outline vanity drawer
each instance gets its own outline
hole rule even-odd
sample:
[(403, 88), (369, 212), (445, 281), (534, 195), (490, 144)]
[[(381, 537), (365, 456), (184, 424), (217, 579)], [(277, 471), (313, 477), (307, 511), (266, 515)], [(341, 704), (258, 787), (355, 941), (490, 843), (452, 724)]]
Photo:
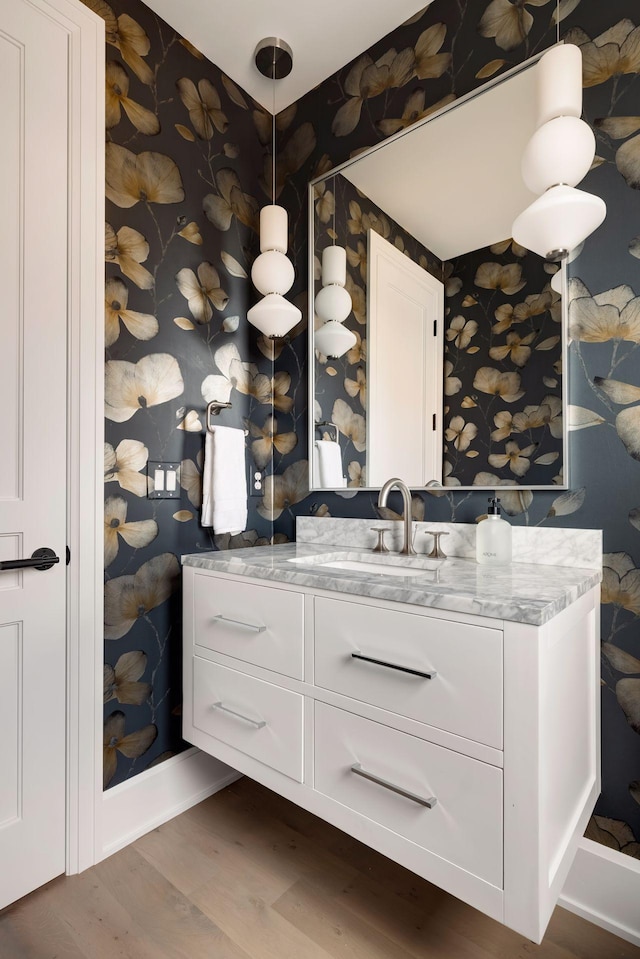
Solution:
[[(502, 749), (503, 691), (502, 631), (496, 629), (454, 622), (402, 611), (316, 597), (314, 605), (315, 635), (315, 683), (319, 686), (496, 748)], [(380, 661), (375, 663), (354, 657), (353, 653)]]
[[(502, 770), (452, 751), (328, 705), (315, 702), (315, 789), (429, 851), (498, 887), (502, 887), (503, 838), (502, 825)], [(364, 772), (384, 781), (385, 785), (363, 777)], [(419, 799), (436, 801), (431, 809), (420, 803)], [(390, 786), (409, 792), (413, 798), (397, 793)]]
[(193, 725), (200, 730), (300, 782), (303, 778), (303, 696), (212, 662), (194, 656), (193, 665)]
[(194, 580), (194, 627), (196, 644), (237, 659), (298, 679), (303, 679), (303, 595), (286, 590), (223, 579), (196, 572)]

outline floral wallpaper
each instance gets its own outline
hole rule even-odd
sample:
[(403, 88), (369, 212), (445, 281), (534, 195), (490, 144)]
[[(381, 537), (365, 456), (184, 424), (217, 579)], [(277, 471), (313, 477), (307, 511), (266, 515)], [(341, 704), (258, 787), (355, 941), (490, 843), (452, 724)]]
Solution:
[[(563, 39), (581, 45), (584, 61), (584, 114), (597, 134), (597, 158), (582, 187), (605, 198), (608, 217), (571, 264), (569, 369), (571, 489), (562, 492), (501, 489), (500, 494), (512, 523), (603, 528), (606, 554), (602, 595), (602, 750), (603, 790), (587, 835), (629, 855), (640, 856), (640, 379), (637, 362), (640, 332), (640, 127), (637, 105), (640, 91), (640, 26), (636, 5), (629, 0), (560, 0), (559, 9), (553, 0), (437, 0), (296, 103), (296, 122), (312, 125), (316, 143), (300, 170), (288, 177), (281, 198), (291, 217), (298, 290), (302, 293), (307, 262), (305, 184), (355, 154), (554, 43), (558, 25)], [(274, 530), (280, 535), (293, 536), (295, 514), (376, 517), (376, 495), (366, 492), (318, 493), (305, 497), (304, 474), (307, 443), (305, 417), (307, 366), (306, 336), (294, 334), (278, 353), (275, 369), (293, 375), (294, 406), (278, 426), (296, 433), (298, 443), (274, 466), (273, 488), (278, 491)], [(486, 510), (486, 492), (414, 493), (413, 517), (472, 522)], [(501, 454), (509, 462), (492, 464), (491, 473), (503, 477), (523, 453), (523, 436), (505, 436)], [(554, 405), (544, 400), (557, 394), (557, 385), (549, 386), (536, 412), (553, 439)], [(515, 352), (536, 346), (507, 339), (505, 329), (497, 345)], [(545, 339), (556, 335), (552, 304), (545, 320)], [(508, 374), (516, 371), (495, 357), (492, 365)], [(502, 432), (511, 426), (506, 420), (493, 426)], [(452, 216), (461, 214), (452, 197)], [(514, 307), (527, 301), (514, 295)], [(399, 497), (390, 504), (401, 510)], [(521, 453), (506, 444), (516, 442)], [(454, 375), (465, 376), (462, 365)]]
[[(248, 276), (257, 248), (258, 210), (268, 199), (262, 185), (269, 159), (270, 117), (222, 73), (138, 0), (85, 0), (106, 22), (106, 126), (105, 323), (106, 339), (105, 543), (104, 786), (112, 786), (181, 750), (181, 637), (180, 554), (192, 551), (269, 542), (272, 535), (271, 519), (260, 496), (250, 498), (248, 529), (236, 537), (216, 535), (199, 524), (206, 402), (214, 399), (233, 403), (218, 419), (221, 424), (248, 429), (247, 463), (262, 469), (272, 458), (273, 449), (294, 450), (296, 434), (279, 433), (276, 417), (293, 405), (290, 374), (273, 372), (271, 349), (245, 321), (255, 296)], [(147, 463), (179, 462), (180, 499), (148, 499)], [(298, 162), (295, 147), (289, 158), (291, 170)]]
[(445, 424), (444, 484), (448, 486), (551, 485), (563, 483), (563, 446), (561, 297), (550, 288), (550, 272), (558, 268), (508, 239), (485, 250), (474, 251), (447, 263), (445, 350)]

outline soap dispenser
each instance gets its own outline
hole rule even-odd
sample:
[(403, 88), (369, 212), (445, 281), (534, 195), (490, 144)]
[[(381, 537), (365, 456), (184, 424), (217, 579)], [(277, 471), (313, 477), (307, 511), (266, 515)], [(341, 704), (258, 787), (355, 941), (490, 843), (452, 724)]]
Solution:
[(511, 526), (501, 518), (500, 500), (496, 498), (489, 498), (488, 516), (478, 524), (476, 532), (476, 558), (478, 563), (487, 565), (500, 566), (509, 564), (512, 558), (511, 535)]

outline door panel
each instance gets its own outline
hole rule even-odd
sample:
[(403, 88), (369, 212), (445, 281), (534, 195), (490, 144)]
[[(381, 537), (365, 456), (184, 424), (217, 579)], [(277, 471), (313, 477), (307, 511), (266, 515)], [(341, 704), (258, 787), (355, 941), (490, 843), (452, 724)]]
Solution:
[(63, 560), (48, 570), (0, 571), (0, 770), (0, 908), (65, 870), (65, 666), (66, 414), (67, 245), (68, 163), (68, 57), (66, 32), (25, 0), (17, 0), (3, 6), (0, 18), (0, 53), (5, 81), (0, 88), (0, 109), (4, 126), (0, 154), (0, 195), (4, 228), (0, 236), (0, 261), (2, 265), (3, 311), (0, 327), (0, 450), (0, 559), (29, 557), (37, 547), (50, 546)]

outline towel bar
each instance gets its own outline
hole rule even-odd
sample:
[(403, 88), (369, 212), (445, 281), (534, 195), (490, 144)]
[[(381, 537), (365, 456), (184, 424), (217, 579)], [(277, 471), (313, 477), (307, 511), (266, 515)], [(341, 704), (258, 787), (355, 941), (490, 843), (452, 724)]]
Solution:
[[(232, 402), (220, 402), (215, 400), (208, 403), (206, 413), (206, 430), (212, 432), (211, 416), (219, 416), (221, 409), (232, 409)], [(244, 433), (245, 437), (249, 435), (249, 431), (245, 428)]]

